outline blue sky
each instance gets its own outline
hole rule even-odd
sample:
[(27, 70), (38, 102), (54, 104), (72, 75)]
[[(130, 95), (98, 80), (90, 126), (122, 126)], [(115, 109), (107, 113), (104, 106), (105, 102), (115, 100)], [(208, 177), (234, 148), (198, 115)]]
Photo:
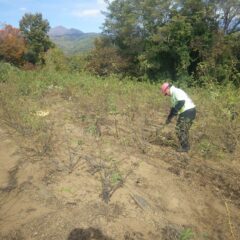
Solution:
[(38, 12), (42, 13), (44, 19), (47, 19), (49, 22), (51, 27), (55, 27), (61, 25), (68, 28), (76, 28), (84, 32), (101, 32), (100, 28), (104, 20), (104, 16), (101, 12), (102, 10), (106, 10), (106, 5), (103, 0), (38, 0), (0, 0), (0, 23), (9, 24), (13, 25), (15, 27), (19, 27), (19, 22), (22, 17), (25, 13), (34, 13)]

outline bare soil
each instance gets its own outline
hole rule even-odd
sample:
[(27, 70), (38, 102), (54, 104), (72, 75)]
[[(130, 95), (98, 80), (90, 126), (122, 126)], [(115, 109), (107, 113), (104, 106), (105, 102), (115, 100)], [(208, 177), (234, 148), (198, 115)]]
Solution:
[[(47, 107), (50, 114), (44, 118), (52, 125), (50, 146), (44, 154), (40, 154), (33, 146), (32, 138), (23, 138), (2, 124), (0, 131), (0, 239), (7, 240), (13, 239), (18, 240), (24, 239), (45, 240), (105, 239), (122, 240), (175, 240), (185, 233), (186, 229), (190, 229), (194, 235), (192, 239), (236, 240), (240, 238), (240, 169), (239, 159), (211, 160), (199, 158), (192, 151), (188, 154), (180, 154), (176, 152), (173, 146), (164, 146), (161, 141), (151, 141), (146, 137), (141, 138), (139, 133), (135, 135), (133, 130), (142, 127), (136, 123), (130, 125), (127, 117), (115, 115), (97, 118), (94, 114), (83, 112), (75, 108), (73, 102), (64, 100), (56, 95), (49, 100)], [(166, 130), (166, 136), (174, 131), (174, 124)], [(153, 123), (145, 125), (151, 129)]]

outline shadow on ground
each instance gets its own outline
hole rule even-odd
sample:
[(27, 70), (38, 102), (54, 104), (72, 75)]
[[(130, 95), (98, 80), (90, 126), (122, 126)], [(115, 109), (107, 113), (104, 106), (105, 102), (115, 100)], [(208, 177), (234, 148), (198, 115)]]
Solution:
[(70, 233), (67, 239), (68, 240), (114, 240), (108, 237), (103, 235), (103, 234), (99, 229), (91, 228), (92, 227), (85, 229), (77, 228), (73, 229)]

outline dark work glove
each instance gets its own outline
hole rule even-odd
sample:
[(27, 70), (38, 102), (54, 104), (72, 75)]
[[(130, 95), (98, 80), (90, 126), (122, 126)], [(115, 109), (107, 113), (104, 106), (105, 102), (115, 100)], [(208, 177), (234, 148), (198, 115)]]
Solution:
[(171, 121), (168, 117), (165, 122), (165, 124), (169, 124)]

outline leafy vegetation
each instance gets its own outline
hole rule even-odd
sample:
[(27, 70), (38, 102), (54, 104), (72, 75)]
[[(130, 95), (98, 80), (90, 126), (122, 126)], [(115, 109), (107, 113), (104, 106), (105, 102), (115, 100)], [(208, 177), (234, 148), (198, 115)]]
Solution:
[[(238, 0), (218, 1), (188, 0), (178, 1), (166, 1), (148, 0), (140, 1), (121, 0), (108, 2), (108, 6), (102, 34), (94, 41), (97, 35), (93, 34), (84, 34), (79, 31), (77, 35), (71, 34), (64, 36), (52, 36), (52, 40), (61, 48), (71, 61), (74, 70), (86, 70), (96, 75), (105, 76), (116, 74), (140, 80), (156, 82), (168, 79), (174, 82), (183, 82), (189, 86), (204, 86), (210, 83), (227, 85), (230, 81), (238, 88), (240, 84), (240, 31), (240, 20), (238, 12), (240, 5)], [(1, 31), (1, 42), (2, 48), (1, 59), (16, 65), (21, 65), (24, 58), (25, 70), (32, 67), (28, 64), (39, 65), (44, 65), (45, 53), (54, 46), (47, 34), (49, 27), (48, 21), (43, 19), (41, 13), (35, 14), (25, 14), (20, 22), (20, 33), (15, 32), (15, 40), (6, 37), (10, 28)], [(83, 57), (78, 59), (70, 56), (82, 51), (86, 52), (83, 65)], [(6, 43), (12, 45), (14, 40), (14, 48), (5, 47)], [(28, 45), (19, 44), (15, 41), (24, 41)]]
[(185, 229), (182, 231), (180, 236), (180, 240), (191, 240), (194, 236), (194, 235), (191, 229), (190, 228), (186, 228), (188, 229)]

